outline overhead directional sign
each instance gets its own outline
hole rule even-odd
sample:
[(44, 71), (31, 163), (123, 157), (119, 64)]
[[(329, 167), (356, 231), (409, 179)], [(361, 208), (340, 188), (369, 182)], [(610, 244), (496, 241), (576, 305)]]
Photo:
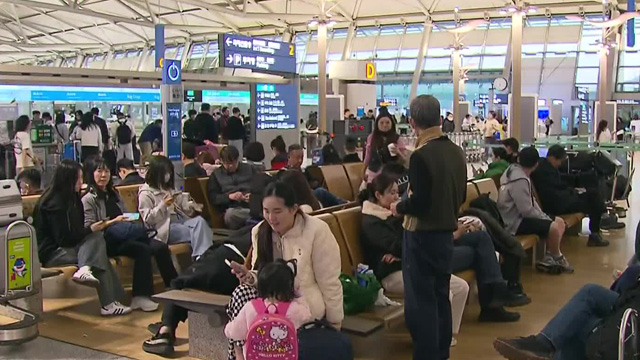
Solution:
[(296, 73), (296, 58), (295, 45), (284, 42), (255, 38), (233, 34), (219, 34), (220, 59), (224, 62), (224, 67), (252, 69), (259, 72), (278, 73)]

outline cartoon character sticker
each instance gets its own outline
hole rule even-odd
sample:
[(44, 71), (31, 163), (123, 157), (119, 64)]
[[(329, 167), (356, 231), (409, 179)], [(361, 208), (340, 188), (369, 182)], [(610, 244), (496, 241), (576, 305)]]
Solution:
[(9, 290), (19, 290), (27, 288), (31, 285), (31, 280), (29, 275), (29, 271), (31, 258), (31, 241), (30, 237), (9, 239), (7, 258), (6, 269), (9, 282), (8, 287)]
[(23, 258), (19, 258), (15, 260), (12, 270), (13, 270), (12, 276), (12, 280), (16, 281), (16, 276), (23, 278), (26, 276), (27, 270), (26, 263), (24, 259)]

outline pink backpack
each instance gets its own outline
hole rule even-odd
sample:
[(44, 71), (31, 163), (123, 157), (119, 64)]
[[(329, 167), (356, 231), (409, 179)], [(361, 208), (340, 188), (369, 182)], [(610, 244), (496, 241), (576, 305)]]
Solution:
[(298, 360), (298, 342), (296, 329), (294, 325), (286, 316), (290, 303), (280, 303), (276, 305), (270, 304), (269, 308), (273, 306), (276, 312), (271, 314), (265, 304), (263, 299), (259, 298), (251, 301), (258, 315), (249, 329), (245, 346), (246, 352), (246, 360), (270, 360), (274, 359), (291, 360)]

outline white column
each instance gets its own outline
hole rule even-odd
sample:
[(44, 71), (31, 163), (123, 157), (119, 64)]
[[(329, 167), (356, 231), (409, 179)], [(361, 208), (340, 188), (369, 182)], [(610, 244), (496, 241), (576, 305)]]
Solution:
[(355, 23), (351, 23), (349, 26), (347, 36), (343, 49), (341, 60), (348, 60), (350, 57), (351, 50), (351, 46), (355, 33), (356, 27)]
[(460, 50), (457, 48), (455, 48), (452, 53), (453, 84), (453, 112), (455, 127), (455, 131), (461, 131), (461, 122), (459, 106), (460, 82), (460, 66), (461, 61)]
[(421, 42), (421, 46), (419, 50), (416, 67), (413, 75), (410, 93), (409, 101), (412, 101), (417, 95), (417, 90), (424, 66), (424, 61), (427, 54), (431, 31), (432, 27), (430, 21), (425, 21), (423, 34)]
[(609, 78), (608, 75), (608, 58), (609, 50), (606, 46), (602, 46), (599, 52), (599, 76), (597, 89), (598, 91), (598, 99), (599, 103), (598, 112), (596, 115), (596, 119), (593, 120), (594, 130), (600, 120), (605, 119), (605, 110), (607, 98)]
[(318, 46), (317, 50), (318, 56), (318, 96), (319, 100), (318, 105), (319, 107), (318, 112), (319, 128), (322, 132), (327, 130), (327, 103), (326, 99), (327, 89), (327, 75), (326, 71), (327, 59), (327, 24), (321, 20), (318, 25)]
[(523, 15), (519, 12), (515, 12), (512, 16), (512, 37), (511, 35), (512, 75), (511, 87), (512, 93), (512, 107), (511, 105), (512, 112), (509, 116), (509, 125), (511, 136), (521, 141), (520, 125), (522, 88), (522, 44), (523, 22)]

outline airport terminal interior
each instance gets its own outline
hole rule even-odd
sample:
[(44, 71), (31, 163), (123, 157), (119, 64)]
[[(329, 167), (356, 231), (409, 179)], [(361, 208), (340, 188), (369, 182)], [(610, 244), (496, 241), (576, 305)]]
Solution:
[(44, 359), (395, 360), (625, 360), (640, 359), (640, 211), (640, 180), (635, 176), (635, 160), (640, 158), (640, 17), (633, 0), (0, 0), (0, 359)]

